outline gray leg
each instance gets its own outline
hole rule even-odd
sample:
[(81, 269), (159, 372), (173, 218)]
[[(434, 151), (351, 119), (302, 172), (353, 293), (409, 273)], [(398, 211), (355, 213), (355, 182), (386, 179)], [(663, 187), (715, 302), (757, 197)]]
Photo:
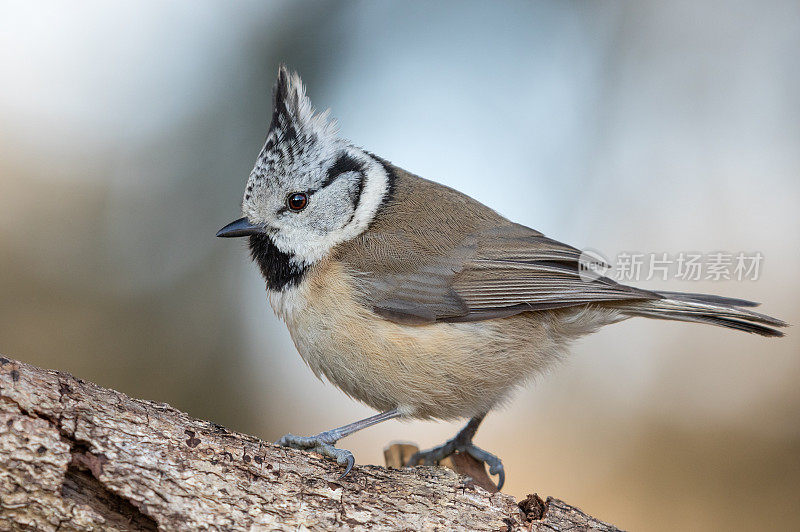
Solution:
[(474, 445), (472, 440), (485, 414), (472, 418), (462, 430), (453, 438), (442, 445), (428, 450), (415, 453), (409, 460), (407, 466), (415, 466), (421, 463), (425, 465), (433, 465), (457, 451), (467, 454), (479, 461), (488, 464), (490, 475), (498, 475), (498, 490), (502, 489), (505, 478), (504, 468), (500, 459), (494, 455)]
[(335, 461), (341, 466), (345, 466), (345, 471), (339, 478), (344, 478), (351, 470), (354, 465), (355, 461), (351, 452), (345, 449), (338, 449), (333, 445), (339, 440), (358, 431), (369, 427), (381, 422), (398, 417), (400, 414), (396, 408), (344, 426), (323, 432), (315, 436), (297, 436), (290, 434), (286, 434), (277, 441), (279, 445), (316, 452)]

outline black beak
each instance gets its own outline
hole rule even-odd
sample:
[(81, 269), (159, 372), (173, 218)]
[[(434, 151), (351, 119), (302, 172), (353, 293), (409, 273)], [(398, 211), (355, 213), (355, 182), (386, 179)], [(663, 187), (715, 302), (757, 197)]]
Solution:
[(250, 223), (246, 217), (243, 217), (232, 222), (220, 229), (216, 234), (217, 237), (224, 237), (228, 238), (235, 237), (242, 237), (249, 236), (263, 232), (263, 228), (260, 226), (255, 226)]

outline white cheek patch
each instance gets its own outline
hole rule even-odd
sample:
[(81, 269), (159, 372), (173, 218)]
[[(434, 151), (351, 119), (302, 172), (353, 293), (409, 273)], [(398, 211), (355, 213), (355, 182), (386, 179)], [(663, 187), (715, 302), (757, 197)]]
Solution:
[(350, 223), (341, 230), (347, 234), (340, 242), (354, 238), (364, 231), (371, 222), (389, 190), (389, 176), (383, 166), (371, 157), (361, 155), (361, 160), (365, 165), (365, 180), (357, 208)]

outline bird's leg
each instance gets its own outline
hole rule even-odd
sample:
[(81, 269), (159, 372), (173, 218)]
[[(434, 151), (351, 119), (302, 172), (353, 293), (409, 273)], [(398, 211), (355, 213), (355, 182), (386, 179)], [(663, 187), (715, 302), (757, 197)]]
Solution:
[(453, 438), (441, 445), (425, 451), (420, 451), (411, 456), (407, 464), (409, 466), (438, 464), (442, 460), (457, 451), (467, 454), (480, 462), (487, 464), (491, 475), (498, 475), (497, 490), (501, 489), (504, 483), (505, 475), (503, 464), (498, 457), (474, 445), (472, 441), (477, 430), (485, 415), (483, 414), (472, 418), (462, 430)]
[(298, 436), (287, 434), (280, 438), (276, 443), (283, 446), (315, 452), (335, 461), (341, 466), (345, 466), (345, 471), (339, 478), (344, 478), (351, 470), (355, 462), (353, 455), (350, 451), (333, 447), (337, 441), (360, 430), (367, 428), (381, 422), (398, 417), (400, 414), (396, 408), (388, 411), (363, 419), (350, 424), (320, 433), (315, 436)]

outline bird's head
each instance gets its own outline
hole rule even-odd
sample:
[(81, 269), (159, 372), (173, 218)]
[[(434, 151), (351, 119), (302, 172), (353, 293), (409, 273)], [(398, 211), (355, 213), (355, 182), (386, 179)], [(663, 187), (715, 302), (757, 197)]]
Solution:
[(242, 204), (243, 217), (220, 230), (217, 235), (224, 237), (249, 236), (254, 259), (268, 248), (270, 254), (280, 253), (282, 262), (288, 261), (289, 267), (301, 271), (325, 257), (334, 246), (359, 235), (366, 229), (389, 190), (389, 176), (382, 161), (339, 137), (335, 122), (330, 119), (328, 111), (317, 113), (305, 93), (305, 89), (299, 76), (280, 65), (273, 96), (273, 114), (266, 140), (247, 182)]

